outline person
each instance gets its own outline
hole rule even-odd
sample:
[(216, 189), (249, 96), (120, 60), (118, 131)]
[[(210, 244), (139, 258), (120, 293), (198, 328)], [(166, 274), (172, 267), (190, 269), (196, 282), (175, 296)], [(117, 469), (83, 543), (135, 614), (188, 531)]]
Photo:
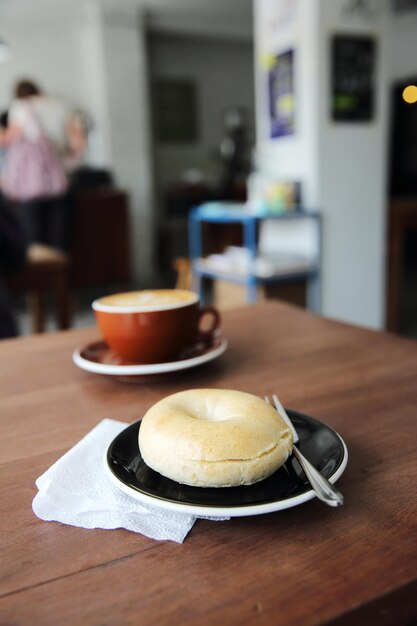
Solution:
[(69, 170), (77, 164), (85, 150), (86, 140), (82, 127), (64, 101), (43, 93), (38, 85), (29, 80), (22, 80), (15, 86), (15, 98), (8, 111), (8, 128), (3, 134), (3, 144), (7, 145), (6, 160), (3, 171), (2, 182), (3, 192), (14, 204), (21, 217), (29, 243), (40, 242), (62, 250), (67, 248), (67, 178)]
[(6, 110), (1, 113), (0, 118), (0, 186), (1, 184), (1, 173), (3, 169), (5, 162), (6, 152), (6, 148), (5, 144), (2, 140), (6, 132), (8, 125), (8, 111)]
[[(26, 257), (26, 242), (23, 229), (16, 214), (8, 207), (2, 195), (0, 193), (0, 275), (6, 273), (19, 270), (24, 264)], [(12, 312), (12, 308), (9, 295), (3, 282), (0, 278), (0, 339), (13, 337), (17, 335), (17, 330), (14, 318)]]

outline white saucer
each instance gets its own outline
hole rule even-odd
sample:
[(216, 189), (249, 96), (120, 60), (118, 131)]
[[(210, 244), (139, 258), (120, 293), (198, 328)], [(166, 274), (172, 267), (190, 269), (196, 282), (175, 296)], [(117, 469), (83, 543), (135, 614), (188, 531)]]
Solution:
[(189, 352), (189, 356), (180, 358), (172, 362), (145, 364), (126, 364), (112, 352), (104, 341), (97, 341), (75, 350), (72, 356), (74, 363), (79, 367), (84, 370), (92, 373), (123, 377), (128, 376), (144, 376), (158, 374), (162, 374), (179, 371), (201, 365), (217, 358), (224, 353), (228, 345), (226, 338), (218, 337), (211, 346), (203, 348), (195, 345)]

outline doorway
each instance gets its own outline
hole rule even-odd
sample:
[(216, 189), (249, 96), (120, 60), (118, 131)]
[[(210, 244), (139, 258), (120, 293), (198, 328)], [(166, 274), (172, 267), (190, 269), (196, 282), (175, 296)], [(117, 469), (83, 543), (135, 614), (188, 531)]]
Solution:
[(241, 176), (234, 176), (232, 197), (236, 200), (246, 200), (246, 179), (254, 137), (254, 100), (253, 47), (251, 38), (237, 40), (207, 36), (193, 36), (151, 31), (148, 36), (148, 50), (152, 117), (153, 121), (153, 155), (155, 190), (157, 208), (156, 229), (156, 263), (159, 273), (169, 272), (177, 257), (188, 257), (188, 216), (192, 208), (207, 201), (225, 199), (225, 161), (224, 148), (227, 135), (227, 119), (231, 111), (241, 116), (244, 129)]
[(389, 164), (390, 183), (389, 188), (388, 233), (388, 278), (387, 301), (387, 329), (412, 338), (417, 338), (417, 100), (407, 98), (406, 88), (411, 85), (417, 85), (417, 75), (393, 84), (391, 92), (391, 122)]

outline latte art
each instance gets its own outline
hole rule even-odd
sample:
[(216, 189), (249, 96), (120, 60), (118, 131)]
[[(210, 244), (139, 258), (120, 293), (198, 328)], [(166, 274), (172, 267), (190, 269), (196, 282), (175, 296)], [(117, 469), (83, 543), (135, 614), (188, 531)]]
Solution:
[(135, 309), (144, 311), (149, 310), (172, 308), (194, 303), (198, 301), (197, 295), (191, 291), (169, 289), (165, 290), (151, 290), (135, 291), (116, 294), (101, 298), (95, 303), (100, 307), (120, 309)]

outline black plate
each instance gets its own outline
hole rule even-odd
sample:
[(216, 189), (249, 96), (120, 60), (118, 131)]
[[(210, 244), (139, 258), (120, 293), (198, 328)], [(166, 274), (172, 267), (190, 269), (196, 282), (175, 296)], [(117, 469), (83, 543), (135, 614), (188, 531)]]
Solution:
[[(270, 477), (254, 485), (224, 488), (201, 488), (180, 484), (161, 475), (148, 467), (142, 459), (138, 444), (138, 437), (140, 422), (135, 422), (120, 433), (110, 445), (107, 454), (107, 464), (114, 478), (124, 486), (146, 496), (169, 503), (207, 507), (217, 507), (226, 508), (256, 506), (283, 501), (311, 492), (311, 487), (299, 465), (293, 456)], [(338, 434), (329, 427), (315, 419), (295, 411), (286, 409), (296, 429), (300, 439), (299, 447), (301, 451), (320, 472), (327, 478), (331, 477), (346, 464), (346, 456), (344, 444)]]

